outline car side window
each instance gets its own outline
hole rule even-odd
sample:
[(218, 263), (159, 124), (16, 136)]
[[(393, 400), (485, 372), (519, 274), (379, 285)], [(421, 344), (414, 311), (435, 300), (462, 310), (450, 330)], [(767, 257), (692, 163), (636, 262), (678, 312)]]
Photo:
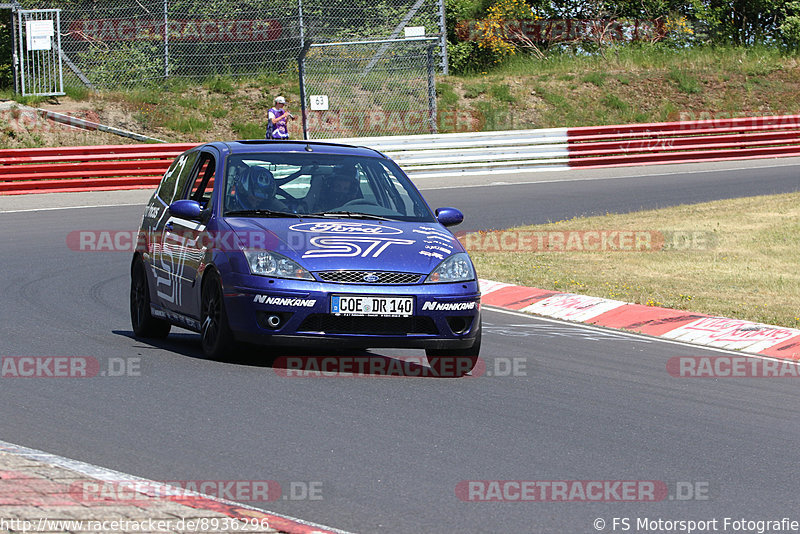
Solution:
[(200, 163), (197, 167), (196, 172), (192, 172), (193, 184), (188, 198), (199, 202), (204, 208), (208, 206), (213, 190), (213, 183), (216, 166), (216, 160), (213, 155), (203, 151), (200, 157)]
[(173, 163), (163, 177), (158, 190), (158, 195), (166, 204), (170, 204), (176, 200), (184, 190), (195, 163), (199, 155), (199, 152), (192, 152), (180, 155)]

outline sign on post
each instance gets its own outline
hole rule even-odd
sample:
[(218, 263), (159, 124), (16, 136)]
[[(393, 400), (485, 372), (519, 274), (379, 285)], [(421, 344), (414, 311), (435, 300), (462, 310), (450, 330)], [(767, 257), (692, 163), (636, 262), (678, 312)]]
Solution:
[(328, 95), (310, 95), (310, 109), (313, 111), (327, 111), (329, 108), (328, 99)]

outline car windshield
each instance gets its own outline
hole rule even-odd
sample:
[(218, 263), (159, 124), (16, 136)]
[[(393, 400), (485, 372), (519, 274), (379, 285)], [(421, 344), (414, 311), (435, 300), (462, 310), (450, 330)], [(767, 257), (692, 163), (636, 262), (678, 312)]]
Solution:
[(278, 216), (335, 217), (396, 220), (418, 222), (434, 222), (435, 218), (421, 196), (392, 160), (377, 158), (352, 156), (286, 153), (253, 153), (229, 156), (225, 165), (224, 216)]

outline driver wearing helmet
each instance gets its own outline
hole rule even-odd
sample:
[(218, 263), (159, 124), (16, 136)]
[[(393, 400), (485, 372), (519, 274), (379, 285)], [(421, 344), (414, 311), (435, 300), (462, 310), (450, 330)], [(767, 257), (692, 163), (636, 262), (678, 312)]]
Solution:
[(316, 207), (317, 211), (323, 212), (339, 208), (352, 201), (361, 197), (358, 173), (355, 165), (350, 164), (343, 166), (330, 176), (326, 177), (323, 183), (322, 193)]
[(269, 170), (259, 166), (252, 166), (245, 169), (235, 176), (235, 187), (234, 196), (238, 206), (234, 209), (251, 210), (260, 210), (285, 211), (287, 206), (274, 197), (277, 187), (273, 175)]

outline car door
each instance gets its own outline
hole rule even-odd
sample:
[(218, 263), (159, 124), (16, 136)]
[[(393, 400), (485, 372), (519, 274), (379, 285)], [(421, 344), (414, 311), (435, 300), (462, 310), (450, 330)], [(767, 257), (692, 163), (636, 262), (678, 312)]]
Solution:
[(166, 308), (179, 311), (182, 303), (181, 287), (179, 282), (182, 265), (182, 243), (174, 227), (174, 219), (169, 212), (168, 207), (174, 201), (183, 198), (193, 171), (198, 163), (200, 150), (185, 153), (178, 157), (163, 178), (157, 196), (164, 205), (152, 227), (151, 235), (154, 283), (156, 298), (159, 304)]
[[(165, 224), (165, 240), (172, 252), (168, 258), (177, 283), (177, 300), (174, 308), (181, 313), (199, 319), (200, 313), (199, 291), (195, 291), (200, 269), (210, 240), (206, 238), (208, 216), (204, 214), (203, 218), (196, 220), (190, 220), (170, 215)], [(180, 198), (197, 201), (204, 207), (205, 213), (210, 213), (214, 180), (218, 158), (218, 153), (212, 146), (199, 152), (199, 156), (188, 177), (186, 189)]]

